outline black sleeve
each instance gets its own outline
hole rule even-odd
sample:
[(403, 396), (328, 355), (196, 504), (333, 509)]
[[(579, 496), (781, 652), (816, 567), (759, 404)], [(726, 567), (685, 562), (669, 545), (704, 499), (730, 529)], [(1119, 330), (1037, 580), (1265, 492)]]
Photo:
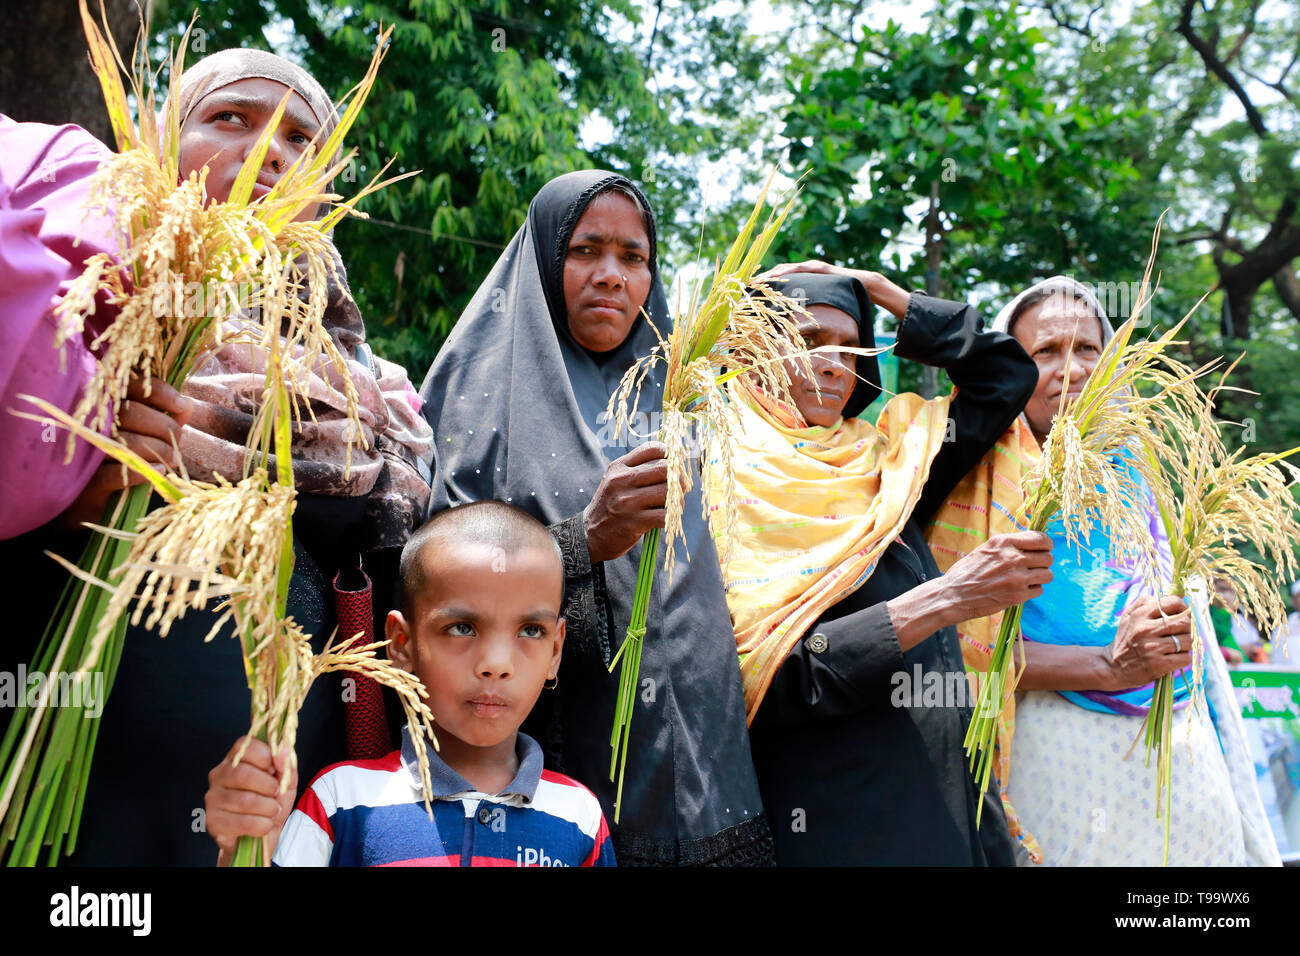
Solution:
[(764, 721), (793, 724), (823, 717), (835, 717), (860, 711), (870, 703), (885, 700), (894, 674), (904, 670), (903, 655), (886, 604), (882, 602), (836, 619), (818, 622), (792, 649), (781, 666), (760, 706), (760, 715)]
[(1002, 332), (984, 331), (981, 316), (969, 305), (913, 293), (899, 331), (895, 351), (898, 357), (945, 369), (957, 389), (949, 411), (951, 421), (945, 441), (932, 464), (929, 477), (912, 517), (922, 522), (929, 518), (967, 473), (975, 466), (1019, 415), (1037, 387), (1037, 366), (1013, 337)]
[(602, 564), (591, 565), (582, 512), (548, 528), (560, 546), (563, 557), (565, 583), (562, 610), (566, 623), (565, 650), (598, 657), (608, 666), (612, 658), (612, 644), (609, 630), (612, 617), (608, 605)]

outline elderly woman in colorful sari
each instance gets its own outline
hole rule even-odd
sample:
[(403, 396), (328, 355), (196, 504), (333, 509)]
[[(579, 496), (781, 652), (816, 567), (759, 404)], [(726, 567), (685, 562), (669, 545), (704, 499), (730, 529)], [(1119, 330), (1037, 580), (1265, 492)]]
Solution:
[[(555, 691), (544, 694), (526, 728), (543, 746), (549, 767), (577, 778), (596, 793), (609, 820), (619, 865), (763, 864), (772, 862), (771, 835), (762, 811), (746, 732), (741, 684), (714, 546), (701, 512), (698, 484), (685, 502), (683, 522), (691, 563), (679, 548), (677, 573), (670, 581), (660, 566), (648, 614), (619, 819), (615, 822), (610, 746), (616, 688), (608, 663), (629, 627), (643, 532), (664, 525), (668, 477), (663, 446), (618, 434), (604, 416), (606, 404), (627, 368), (653, 348), (671, 320), (659, 275), (654, 215), (640, 191), (622, 175), (591, 169), (554, 178), (533, 198), (526, 220), (479, 289), (435, 361), (422, 388), (426, 413), (435, 431), (435, 476), (431, 509), (494, 498), (516, 504), (548, 524), (562, 547), (566, 572), (566, 651)], [(662, 405), (662, 377), (643, 388), (636, 410), (641, 422), (654, 422)]]
[[(1179, 865), (1231, 865), (1277, 861), (1253, 782), (1253, 770), (1222, 660), (1214, 646), (1206, 655), (1209, 712), (1187, 713), (1191, 679), (1191, 613), (1182, 599), (1153, 596), (1134, 569), (1111, 561), (1106, 531), (1097, 528), (1080, 549), (1067, 545), (1059, 515), (1046, 528), (1054, 543), (1054, 579), (1025, 606), (1021, 623), (1025, 663), (1014, 700), (1007, 699), (1000, 720), (996, 765), (1013, 830), (1023, 845), (1022, 861), (1065, 865), (1158, 865), (1163, 858), (1164, 825), (1156, 819), (1155, 773), (1139, 750), (1125, 760), (1140, 730), (1157, 678), (1174, 672), (1177, 713), (1191, 717), (1185, 734), (1180, 718), (1175, 721), (1169, 863)], [(1022, 416), (937, 513), (926, 534), (941, 567), (952, 563), (985, 535), (1007, 529), (1021, 499), (1020, 480), (1049, 434), (1063, 393), (1067, 402), (1080, 391), (1114, 332), (1103, 308), (1087, 287), (1059, 275), (1024, 291), (1000, 312), (993, 327), (1016, 337), (1038, 367), (1038, 382)], [(962, 627), (963, 649), (973, 672), (985, 669), (997, 618), (968, 622)], [(1198, 633), (1212, 645), (1214, 632), (1205, 607)], [(1150, 525), (1159, 550), (1163, 528), (1153, 511)]]
[[(809, 311), (798, 320), (806, 342), (828, 350), (813, 356), (811, 380), (790, 362), (792, 407), (738, 379), (732, 388), (742, 425), (733, 453), (742, 531), (725, 568), (728, 603), (734, 621), (759, 784), (774, 825), (779, 862), (786, 865), (857, 864), (1011, 865), (1014, 852), (1000, 808), (990, 803), (977, 830), (977, 793), (961, 744), (972, 711), (955, 624), (1034, 597), (1052, 576), (1046, 536), (1030, 532), (995, 537), (941, 577), (923, 540), (922, 524), (1021, 411), (1035, 380), (1034, 367), (1018, 344), (1004, 333), (982, 331), (982, 319), (969, 306), (906, 292), (879, 274), (809, 262), (776, 268), (769, 276)], [(873, 300), (900, 318), (896, 354), (948, 370), (956, 393), (927, 401), (912, 393), (892, 397), (875, 423), (856, 418), (882, 390), (876, 362), (837, 347), (873, 347)], [(728, 480), (710, 467), (710, 483)]]

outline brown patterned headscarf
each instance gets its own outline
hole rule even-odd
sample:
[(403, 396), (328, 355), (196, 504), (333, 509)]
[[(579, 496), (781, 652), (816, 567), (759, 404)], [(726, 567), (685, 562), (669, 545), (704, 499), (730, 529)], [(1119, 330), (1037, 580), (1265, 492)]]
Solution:
[[(351, 428), (347, 418), (347, 398), (332, 368), (317, 369), (309, 377), (309, 396), (315, 422), (305, 413), (295, 426), (292, 443), (294, 482), (300, 493), (345, 497), (367, 496), (366, 550), (400, 546), (423, 518), (429, 496), (429, 464), (433, 451), (432, 431), (421, 412), (421, 402), (403, 367), (374, 356), (364, 343), (366, 330), (339, 263), (338, 281), (331, 281), (324, 323), (346, 361), (359, 397), (358, 415), (367, 448), (354, 444), (349, 455), (347, 443)], [(190, 477), (210, 481), (215, 473), (235, 482), (244, 475), (245, 443), (265, 387), (265, 361), (260, 347), (244, 343), (227, 345), (201, 360), (181, 391), (199, 405), (182, 435), (181, 453)]]

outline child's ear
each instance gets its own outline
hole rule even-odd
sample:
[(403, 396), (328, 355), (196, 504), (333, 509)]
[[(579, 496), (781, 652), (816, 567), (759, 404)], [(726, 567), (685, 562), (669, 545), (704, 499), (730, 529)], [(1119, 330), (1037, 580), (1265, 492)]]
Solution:
[(400, 668), (408, 672), (413, 672), (409, 626), (400, 611), (393, 610), (388, 613), (385, 623), (385, 635), (389, 642), (386, 649), (389, 659)]
[(551, 667), (553, 671), (557, 671), (560, 665), (562, 649), (566, 633), (566, 624), (565, 620), (562, 616), (557, 619), (557, 626), (554, 633), (553, 655)]

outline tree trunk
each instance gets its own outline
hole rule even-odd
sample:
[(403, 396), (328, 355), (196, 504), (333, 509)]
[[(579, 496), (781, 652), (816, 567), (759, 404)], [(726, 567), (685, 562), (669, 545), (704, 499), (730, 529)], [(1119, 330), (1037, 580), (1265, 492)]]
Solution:
[(1300, 254), (1300, 219), (1296, 218), (1300, 208), (1300, 193), (1285, 196), (1267, 234), (1252, 248), (1241, 251), (1241, 260), (1229, 266), (1222, 264), (1222, 256), (1215, 260), (1227, 302), (1224, 333), (1243, 339), (1248, 338), (1251, 307), (1258, 291), (1265, 282), (1272, 281), (1286, 304), (1294, 311), (1294, 299), (1287, 294), (1295, 291), (1285, 278), (1291, 262)]
[(1246, 282), (1237, 282), (1230, 284), (1225, 283), (1223, 287), (1225, 304), (1222, 324), (1225, 337), (1247, 340), (1250, 335), (1250, 316), (1253, 303), (1258, 287)]
[[(79, 125), (110, 146), (114, 145), (100, 87), (90, 67), (84, 30), (76, 0), (53, 0), (47, 3), (34, 3), (9, 6), (0, 23), (0, 111), (15, 120)], [(134, 0), (105, 0), (108, 24), (124, 61), (128, 62), (139, 25), (140, 11)], [(87, 5), (102, 30), (98, 1), (88, 0)]]
[[(927, 295), (938, 297), (941, 291), (940, 272), (942, 253), (943, 232), (938, 214), (939, 204), (939, 189), (937, 180), (932, 183), (929, 207), (926, 219), (925, 251), (926, 263), (925, 283)], [(924, 365), (921, 372), (921, 387), (923, 398), (933, 398), (938, 393), (938, 370), (932, 366)]]
[(1279, 269), (1273, 276), (1274, 287), (1282, 301), (1291, 312), (1295, 318), (1300, 319), (1300, 278), (1290, 264), (1289, 264)]

